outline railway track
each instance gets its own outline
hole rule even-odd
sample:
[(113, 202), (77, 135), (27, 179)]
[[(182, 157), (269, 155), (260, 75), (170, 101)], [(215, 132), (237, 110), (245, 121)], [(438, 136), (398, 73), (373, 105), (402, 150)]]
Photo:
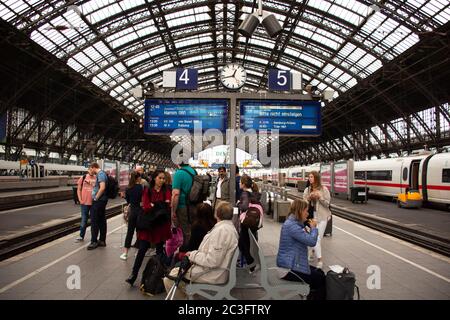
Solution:
[[(391, 220), (384, 219), (377, 217), (376, 218), (371, 215), (341, 207), (331, 204), (331, 210), (334, 215), (368, 227), (414, 244), (446, 256), (450, 258), (450, 243), (448, 239), (440, 237), (434, 234), (416, 229), (410, 228), (401, 224), (392, 222)], [(288, 198), (295, 199), (301, 199), (300, 196), (288, 192), (287, 194)], [(270, 189), (279, 191), (282, 189), (271, 186)]]
[[(52, 241), (79, 230), (81, 221), (80, 217), (75, 218), (71, 218), (66, 221), (65, 222), (31, 231), (17, 236), (0, 240), (0, 261), (4, 260)], [(110, 207), (106, 209), (106, 218), (108, 219), (122, 213), (122, 204)]]

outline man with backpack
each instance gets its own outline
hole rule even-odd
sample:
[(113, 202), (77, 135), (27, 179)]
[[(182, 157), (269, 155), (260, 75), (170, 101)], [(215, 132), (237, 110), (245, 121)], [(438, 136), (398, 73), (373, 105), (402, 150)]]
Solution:
[(80, 235), (76, 238), (75, 242), (80, 242), (84, 241), (84, 238), (86, 230), (87, 222), (89, 218), (92, 205), (92, 192), (96, 179), (94, 172), (92, 168), (88, 168), (88, 173), (83, 175), (77, 182), (77, 197), (79, 202), (81, 206), (81, 214)]
[(173, 178), (172, 189), (171, 211), (172, 223), (181, 227), (183, 234), (183, 245), (188, 245), (191, 233), (191, 224), (195, 215), (195, 209), (197, 204), (206, 200), (209, 194), (209, 189), (211, 178), (209, 175), (198, 175), (196, 171), (188, 164), (186, 159), (182, 156), (179, 156), (180, 167), (175, 173)]
[(187, 162), (187, 160), (183, 160), (179, 165), (179, 169), (174, 174), (172, 186), (171, 215), (173, 224), (176, 224), (181, 227), (183, 234), (183, 244), (187, 244), (189, 242), (191, 227), (191, 216), (194, 214), (192, 206), (189, 206), (189, 197), (193, 183), (193, 178), (197, 173)]
[[(106, 247), (106, 241), (107, 225), (105, 209), (108, 201), (107, 186), (109, 180), (107, 174), (101, 169), (97, 162), (90, 165), (91, 170), (96, 174), (96, 178), (95, 185), (92, 191), (92, 197), (93, 199), (91, 211), (91, 242), (87, 249), (90, 250), (96, 249), (98, 246), (102, 247)], [(110, 185), (110, 190), (115, 187)], [(100, 232), (100, 237), (98, 237)]]

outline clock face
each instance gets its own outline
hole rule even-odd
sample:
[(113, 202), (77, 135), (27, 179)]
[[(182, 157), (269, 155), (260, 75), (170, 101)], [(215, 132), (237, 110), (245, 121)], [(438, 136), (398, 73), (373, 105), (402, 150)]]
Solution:
[(245, 69), (241, 66), (237, 64), (234, 63), (226, 65), (221, 71), (220, 76), (221, 83), (224, 85), (223, 86), (229, 89), (240, 89), (245, 83), (247, 76)]

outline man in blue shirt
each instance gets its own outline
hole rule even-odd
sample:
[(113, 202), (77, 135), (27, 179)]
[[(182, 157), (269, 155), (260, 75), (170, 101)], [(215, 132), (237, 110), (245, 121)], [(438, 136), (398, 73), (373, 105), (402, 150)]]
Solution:
[[(105, 212), (108, 199), (106, 192), (106, 186), (108, 178), (105, 172), (101, 169), (97, 163), (93, 163), (89, 166), (95, 173), (97, 177), (95, 185), (92, 192), (92, 199), (93, 199), (91, 211), (91, 242), (87, 249), (90, 250), (96, 249), (98, 246), (102, 247), (106, 247), (106, 242), (107, 225), (106, 216)], [(100, 237), (98, 238), (99, 233), (100, 233)]]

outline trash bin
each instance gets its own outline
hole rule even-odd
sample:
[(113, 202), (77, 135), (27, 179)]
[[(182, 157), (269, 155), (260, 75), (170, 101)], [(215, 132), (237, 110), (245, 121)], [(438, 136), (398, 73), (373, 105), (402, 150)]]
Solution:
[(274, 205), (274, 213), (273, 218), (276, 222), (280, 222), (283, 223), (289, 214), (290, 208), (290, 202), (286, 200), (275, 200)]
[(351, 192), (351, 199), (350, 199), (352, 203), (359, 202), (363, 203), (367, 203), (368, 197), (369, 188), (367, 187), (352, 187), (350, 188)]

